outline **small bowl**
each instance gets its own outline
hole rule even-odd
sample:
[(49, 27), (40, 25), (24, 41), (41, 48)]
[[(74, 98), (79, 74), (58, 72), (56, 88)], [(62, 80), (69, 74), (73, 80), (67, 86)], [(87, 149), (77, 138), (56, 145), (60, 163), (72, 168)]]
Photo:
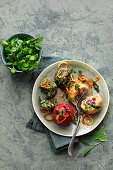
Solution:
[[(7, 41), (11, 41), (13, 38), (17, 38), (18, 36), (18, 38), (23, 40), (29, 38), (34, 38), (34, 37), (28, 34), (22, 33), (18, 33), (20, 34), (16, 34), (10, 37), (10, 39), (9, 37)], [(1, 50), (1, 54), (2, 60), (4, 64), (7, 68), (11, 69), (12, 68), (6, 65), (7, 61), (6, 60), (6, 56), (4, 47), (2, 47)], [(38, 53), (39, 58), (38, 59), (37, 61), (40, 61), (41, 57), (42, 50), (41, 49)], [(23, 71), (16, 69), (16, 72), (25, 72)]]

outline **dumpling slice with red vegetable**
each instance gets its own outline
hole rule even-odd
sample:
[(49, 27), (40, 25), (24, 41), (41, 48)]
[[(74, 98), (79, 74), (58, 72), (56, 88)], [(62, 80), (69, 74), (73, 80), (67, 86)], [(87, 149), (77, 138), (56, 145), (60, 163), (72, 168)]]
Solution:
[(82, 101), (81, 106), (82, 110), (87, 113), (89, 114), (93, 114), (100, 111), (101, 109), (102, 103), (103, 101), (99, 94), (97, 94), (95, 95), (86, 97), (86, 99)]
[(74, 116), (74, 112), (71, 106), (70, 106), (66, 104), (58, 104), (54, 109), (53, 114), (53, 118), (54, 122), (58, 124), (58, 125), (67, 126), (72, 122)]

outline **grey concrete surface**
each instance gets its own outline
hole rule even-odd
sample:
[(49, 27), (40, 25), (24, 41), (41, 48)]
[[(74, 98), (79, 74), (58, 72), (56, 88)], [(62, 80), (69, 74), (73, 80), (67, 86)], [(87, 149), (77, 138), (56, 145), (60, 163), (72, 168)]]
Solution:
[[(0, 170), (75, 170), (113, 170), (113, 0), (38, 0), (0, 0), (0, 40), (5, 38), (6, 39), (15, 33), (26, 32), (36, 37), (41, 36), (45, 37), (43, 44), (43, 55), (58, 56), (63, 58), (68, 57), (86, 62), (92, 66), (100, 72), (106, 81), (110, 91), (110, 104), (109, 109), (105, 118), (101, 125), (101, 126), (105, 125), (105, 134), (108, 138), (110, 142), (103, 143), (90, 152), (86, 157), (83, 157), (83, 152), (86, 146), (79, 144), (74, 148), (74, 157), (70, 158), (67, 154), (67, 150), (55, 155), (51, 150), (46, 134), (38, 133), (29, 129), (26, 129), (26, 124), (31, 117), (33, 110), (31, 101), (32, 87), (32, 78), (31, 73), (24, 73), (16, 75), (12, 75), (6, 67), (0, 61)], [(90, 135), (90, 134), (84, 137), (86, 140)]]

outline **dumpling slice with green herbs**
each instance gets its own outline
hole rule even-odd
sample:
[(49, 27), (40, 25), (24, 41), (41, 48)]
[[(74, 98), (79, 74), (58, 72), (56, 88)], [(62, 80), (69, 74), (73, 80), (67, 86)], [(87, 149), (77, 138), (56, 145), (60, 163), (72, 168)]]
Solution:
[(94, 95), (86, 97), (86, 99), (82, 101), (81, 106), (82, 110), (87, 113), (89, 114), (93, 114), (100, 111), (101, 109), (102, 103), (103, 101), (99, 94), (95, 94), (97, 95)]
[(46, 95), (47, 99), (49, 99), (53, 98), (56, 94), (57, 90), (57, 86), (53, 79), (52, 79), (48, 77), (44, 78), (41, 82), (41, 85), (40, 85), (43, 92), (47, 94)]

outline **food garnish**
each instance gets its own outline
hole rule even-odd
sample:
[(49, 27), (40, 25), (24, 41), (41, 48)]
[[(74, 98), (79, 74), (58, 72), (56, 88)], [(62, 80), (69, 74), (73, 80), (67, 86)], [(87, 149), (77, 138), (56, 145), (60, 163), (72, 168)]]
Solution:
[(78, 70), (79, 74), (82, 74), (83, 71), (80, 69)]
[(99, 85), (97, 85), (97, 83), (93, 81), (93, 86), (95, 90), (99, 93)]

